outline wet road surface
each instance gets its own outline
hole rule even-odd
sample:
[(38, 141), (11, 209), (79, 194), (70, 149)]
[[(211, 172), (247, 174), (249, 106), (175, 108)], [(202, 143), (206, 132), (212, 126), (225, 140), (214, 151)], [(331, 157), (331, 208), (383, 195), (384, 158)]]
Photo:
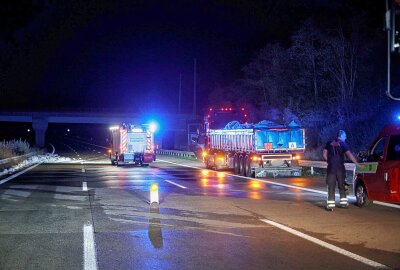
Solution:
[[(148, 167), (125, 166), (121, 167), (110, 166), (104, 149), (85, 144), (72, 142), (55, 146), (57, 154), (74, 159), (70, 162), (61, 164), (42, 164), (0, 186), (0, 269), (342, 269), (400, 268), (400, 209), (375, 205), (363, 210), (353, 205), (346, 209), (336, 209), (332, 213), (324, 211), (325, 189), (323, 178), (252, 179), (235, 176), (228, 172), (218, 172), (202, 169), (198, 162), (167, 157), (161, 157)], [(149, 203), (149, 188), (152, 183), (159, 183), (159, 209), (151, 209)]]

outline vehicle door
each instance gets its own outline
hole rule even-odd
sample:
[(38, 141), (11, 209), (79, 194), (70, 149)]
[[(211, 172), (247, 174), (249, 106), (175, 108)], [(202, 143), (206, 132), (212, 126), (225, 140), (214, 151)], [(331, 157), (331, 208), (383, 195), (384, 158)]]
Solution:
[(366, 185), (370, 199), (375, 200), (384, 200), (389, 192), (387, 181), (385, 179), (385, 170), (386, 146), (388, 142), (388, 137), (384, 136), (379, 138), (375, 141), (371, 147), (369, 152), (368, 161), (365, 165), (368, 172), (364, 173), (364, 182)]
[(385, 199), (392, 202), (399, 203), (400, 201), (400, 135), (392, 135), (389, 139), (389, 144), (388, 144), (386, 160), (383, 167), (384, 178), (388, 186), (388, 193)]

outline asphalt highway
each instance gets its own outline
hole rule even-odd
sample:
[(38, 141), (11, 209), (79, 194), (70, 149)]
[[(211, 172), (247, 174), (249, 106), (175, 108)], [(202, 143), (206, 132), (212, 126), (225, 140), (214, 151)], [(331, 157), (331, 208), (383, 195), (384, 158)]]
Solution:
[[(299, 177), (295, 178), (257, 179), (235, 176), (230, 171), (218, 172), (203, 169), (200, 162), (164, 156), (159, 156), (156, 162), (147, 167), (125, 166), (111, 166), (104, 148), (72, 141), (64, 144), (54, 144), (56, 153), (61, 156), (71, 158), (70, 162), (54, 164), (41, 164), (14, 178), (7, 176), (0, 180), (9, 179), (0, 185), (0, 269), (201, 269), (353, 269), (400, 268), (400, 208), (375, 204), (363, 209), (351, 204), (348, 209), (338, 209), (328, 213), (324, 209), (326, 197), (323, 177)], [(159, 208), (150, 208), (150, 186), (153, 182), (159, 185)]]

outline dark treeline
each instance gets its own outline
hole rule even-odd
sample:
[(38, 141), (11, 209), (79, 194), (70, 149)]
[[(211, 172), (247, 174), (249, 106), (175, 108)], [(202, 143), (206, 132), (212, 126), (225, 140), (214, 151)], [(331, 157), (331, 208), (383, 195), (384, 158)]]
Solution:
[[(327, 20), (306, 19), (292, 34), (289, 45), (277, 42), (266, 44), (242, 70), (243, 75), (228, 86), (215, 89), (210, 96), (210, 103), (216, 105), (223, 99), (228, 104), (250, 107), (254, 121), (266, 119), (282, 122), (297, 121), (307, 128), (307, 158), (321, 159), (321, 149), (326, 142), (334, 137), (339, 129), (348, 131), (348, 139), (354, 151), (365, 150), (381, 128), (386, 124), (395, 120), (400, 103), (389, 98), (385, 95), (387, 70), (386, 48), (386, 34), (382, 29), (368, 27), (367, 15)], [(394, 92), (398, 93), (399, 69), (394, 66), (393, 79)]]

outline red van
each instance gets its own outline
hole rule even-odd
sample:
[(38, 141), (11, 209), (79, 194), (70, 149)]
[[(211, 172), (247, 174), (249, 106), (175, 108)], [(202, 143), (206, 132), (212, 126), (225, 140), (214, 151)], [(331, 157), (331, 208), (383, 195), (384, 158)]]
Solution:
[(400, 204), (400, 124), (392, 124), (384, 127), (369, 148), (364, 164), (364, 168), (361, 168), (356, 175), (354, 182), (354, 193), (356, 197), (356, 202), (358, 206), (363, 207), (368, 205), (374, 200)]

